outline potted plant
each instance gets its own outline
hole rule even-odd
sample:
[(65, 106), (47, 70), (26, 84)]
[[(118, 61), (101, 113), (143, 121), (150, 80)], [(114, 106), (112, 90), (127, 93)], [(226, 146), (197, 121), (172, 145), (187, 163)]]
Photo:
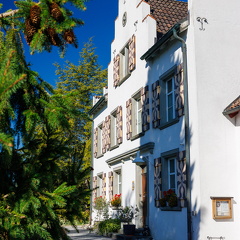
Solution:
[(178, 204), (178, 199), (176, 193), (171, 189), (167, 190), (169, 191), (164, 191), (163, 194), (164, 197), (160, 199), (160, 206), (162, 207), (166, 207), (168, 205), (170, 207), (176, 207)]
[(136, 227), (136, 225), (131, 223), (133, 218), (135, 214), (138, 210), (136, 206), (135, 210), (133, 206), (126, 206), (125, 208), (121, 209), (119, 216), (119, 218), (123, 223), (127, 223), (128, 224), (123, 224), (123, 233), (126, 235), (134, 235)]
[(121, 194), (115, 194), (111, 201), (110, 200), (110, 204), (112, 208), (113, 209), (118, 209), (121, 205)]

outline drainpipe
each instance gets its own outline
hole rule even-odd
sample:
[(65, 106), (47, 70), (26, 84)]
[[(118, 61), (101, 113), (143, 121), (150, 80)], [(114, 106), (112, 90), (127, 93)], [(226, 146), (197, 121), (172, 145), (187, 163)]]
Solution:
[(187, 49), (185, 40), (178, 36), (176, 30), (177, 29), (173, 29), (173, 37), (182, 43), (183, 64), (183, 73), (184, 93), (184, 102), (185, 130), (185, 142), (186, 162), (186, 172), (187, 180), (186, 187), (187, 191), (186, 195), (187, 199), (187, 215), (188, 227), (187, 225), (188, 231), (188, 240), (192, 240), (192, 231), (191, 210), (191, 187), (190, 166), (190, 141), (189, 120), (189, 115), (188, 94), (188, 90), (187, 61)]

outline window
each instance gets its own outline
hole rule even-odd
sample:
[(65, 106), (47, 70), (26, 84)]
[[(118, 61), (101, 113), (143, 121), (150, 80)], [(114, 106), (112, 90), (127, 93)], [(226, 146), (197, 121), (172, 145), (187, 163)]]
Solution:
[(133, 95), (132, 101), (133, 109), (133, 113), (132, 126), (133, 136), (137, 135), (141, 133), (142, 133), (142, 109), (141, 96), (139, 91), (134, 97)]
[(120, 82), (122, 82), (128, 78), (130, 74), (129, 67), (129, 48), (128, 44), (121, 50), (120, 55)]
[(175, 117), (175, 104), (174, 87), (174, 77), (172, 77), (166, 81), (166, 112), (167, 120), (168, 122), (174, 119)]
[(121, 169), (116, 169), (115, 171), (114, 169), (113, 178), (113, 192), (114, 196), (116, 194), (121, 194), (122, 192), (122, 176)]
[(135, 35), (133, 35), (119, 53), (114, 57), (113, 62), (113, 86), (115, 87), (119, 86), (130, 76), (131, 72), (135, 69), (136, 65), (136, 40)]
[(102, 195), (102, 190), (103, 186), (102, 182), (103, 178), (103, 174), (101, 173), (97, 175), (97, 197), (98, 197)]
[(97, 143), (97, 154), (99, 157), (102, 153), (102, 124), (98, 126), (97, 131), (98, 131), (97, 136), (98, 136)]
[(110, 134), (111, 142), (111, 147), (113, 147), (117, 145), (117, 110), (116, 110), (112, 113), (111, 114), (111, 130)]
[(177, 186), (176, 181), (177, 177), (176, 172), (176, 159), (174, 158), (169, 158), (168, 160), (167, 158), (168, 166), (168, 189), (172, 189), (176, 194), (176, 184)]
[(179, 121), (179, 119), (176, 112), (176, 98), (175, 89), (176, 91), (175, 83), (175, 79), (177, 68), (175, 65), (160, 77), (160, 89), (161, 87), (160, 98), (160, 109), (160, 129), (162, 129), (171, 125), (174, 124)]
[(174, 150), (169, 151), (161, 154), (162, 162), (162, 191), (166, 191), (170, 189), (172, 189), (177, 195), (177, 155), (179, 150), (178, 149), (174, 149)]

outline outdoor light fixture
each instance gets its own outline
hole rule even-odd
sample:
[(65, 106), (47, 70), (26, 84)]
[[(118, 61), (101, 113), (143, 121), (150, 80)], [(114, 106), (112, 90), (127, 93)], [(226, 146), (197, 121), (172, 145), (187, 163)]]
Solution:
[(140, 156), (140, 152), (138, 150), (136, 158), (131, 162), (134, 163), (139, 166), (145, 166), (146, 164), (145, 160), (142, 160), (144, 159)]

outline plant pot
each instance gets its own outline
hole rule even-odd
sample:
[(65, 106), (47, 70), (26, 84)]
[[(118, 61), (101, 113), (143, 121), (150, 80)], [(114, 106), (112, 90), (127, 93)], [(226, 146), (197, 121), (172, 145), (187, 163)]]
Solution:
[(136, 225), (132, 224), (127, 224), (123, 225), (123, 233), (126, 235), (134, 235), (135, 233)]

